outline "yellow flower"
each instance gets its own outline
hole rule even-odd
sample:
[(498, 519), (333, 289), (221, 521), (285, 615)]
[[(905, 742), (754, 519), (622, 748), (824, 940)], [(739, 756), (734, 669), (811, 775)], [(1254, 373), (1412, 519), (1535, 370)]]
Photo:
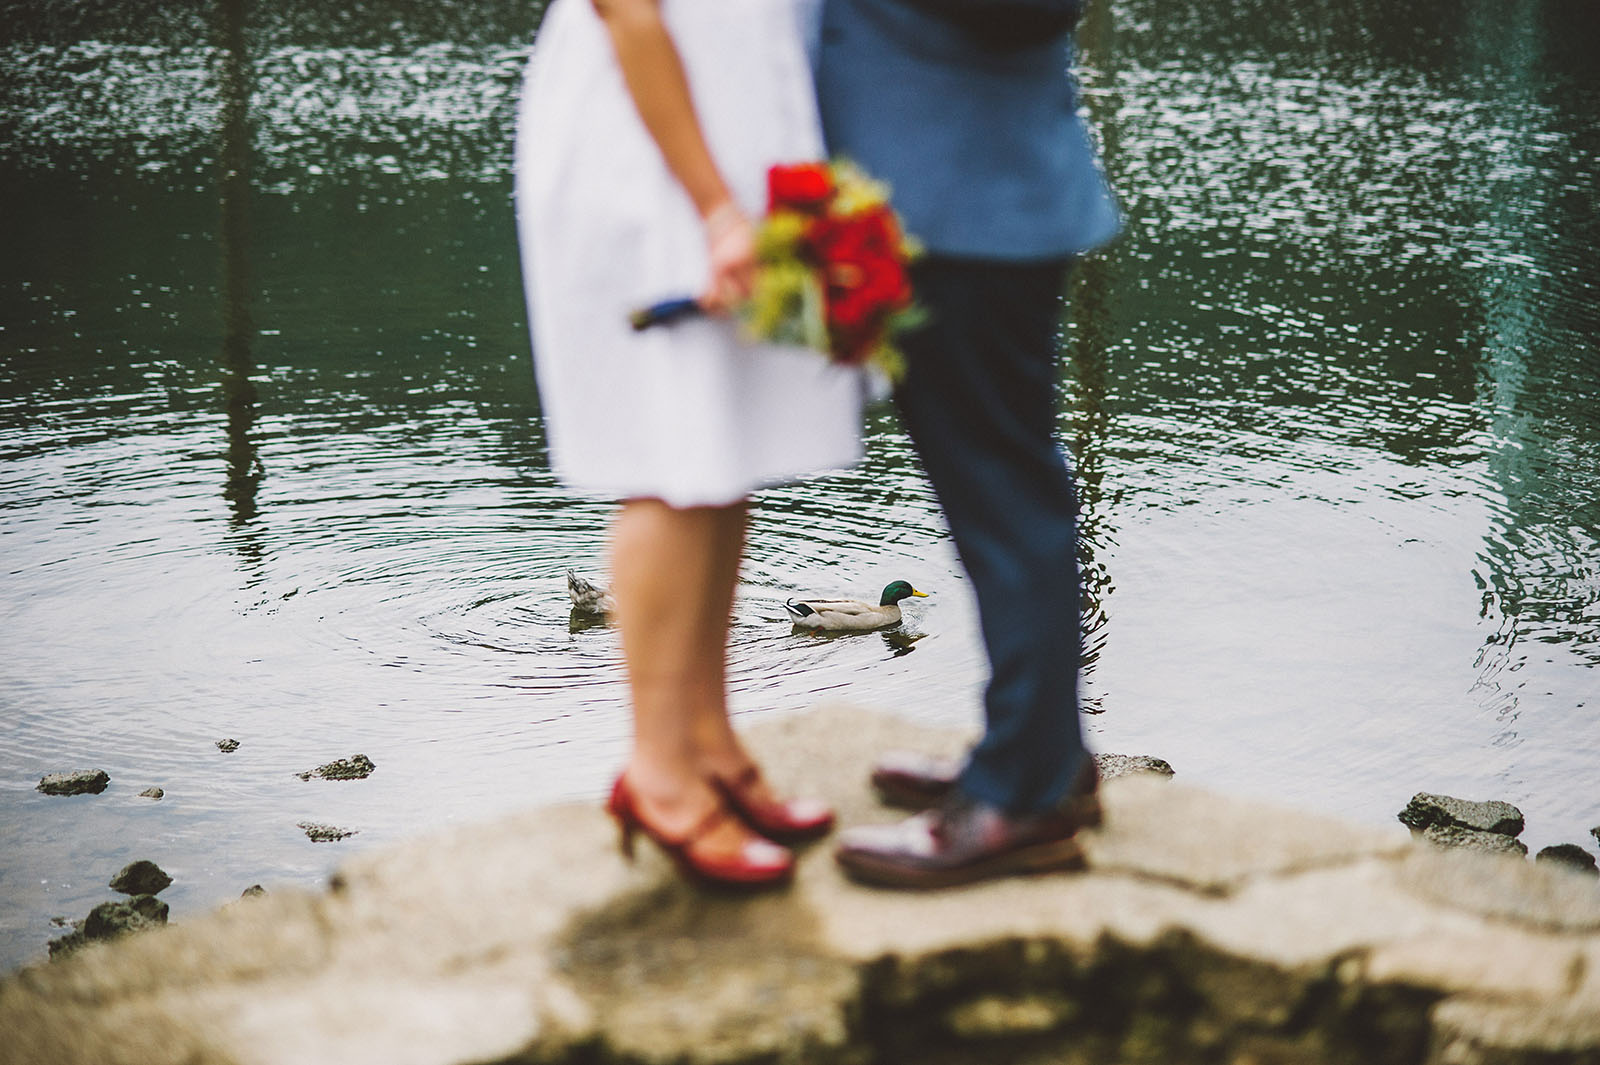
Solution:
[(758, 258), (762, 263), (778, 264), (794, 260), (799, 246), (809, 222), (807, 217), (793, 210), (779, 209), (770, 213), (763, 221), (756, 234), (756, 250)]
[(854, 164), (846, 160), (840, 160), (831, 165), (837, 190), (831, 207), (834, 214), (847, 217), (865, 211), (877, 208), (889, 202), (890, 190), (886, 184), (869, 177)]

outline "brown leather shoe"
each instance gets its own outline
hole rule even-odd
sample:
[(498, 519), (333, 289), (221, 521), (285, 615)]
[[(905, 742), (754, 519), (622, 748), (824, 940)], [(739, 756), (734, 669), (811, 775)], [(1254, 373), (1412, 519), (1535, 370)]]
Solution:
[(843, 833), (835, 858), (846, 874), (857, 881), (893, 888), (918, 889), (942, 888), (1011, 875), (1084, 869), (1087, 863), (1075, 838), (1078, 820), (1063, 807), (1034, 815), (1014, 816), (953, 791), (939, 807), (915, 815), (897, 824), (859, 827)]
[[(912, 810), (926, 810), (937, 806), (953, 793), (964, 764), (963, 760), (939, 758), (915, 752), (891, 751), (882, 756), (872, 769), (871, 782), (884, 805)], [(1098, 827), (1102, 822), (1102, 812), (1098, 796), (1099, 772), (1091, 755), (1063, 801), (1082, 827)]]
[(882, 756), (874, 766), (870, 780), (884, 805), (912, 810), (923, 810), (939, 805), (952, 791), (964, 765), (962, 759), (943, 759), (915, 752), (891, 751)]
[(835, 856), (845, 873), (856, 880), (888, 887), (919, 889), (947, 887), (1001, 876), (1085, 869), (1086, 861), (1075, 837), (1079, 829), (1101, 825), (1103, 817), (1098, 796), (1099, 773), (1092, 757), (1086, 760), (1066, 797), (1052, 809), (1035, 814), (1014, 815), (969, 797), (951, 785), (940, 804), (895, 825), (857, 827), (843, 834)]

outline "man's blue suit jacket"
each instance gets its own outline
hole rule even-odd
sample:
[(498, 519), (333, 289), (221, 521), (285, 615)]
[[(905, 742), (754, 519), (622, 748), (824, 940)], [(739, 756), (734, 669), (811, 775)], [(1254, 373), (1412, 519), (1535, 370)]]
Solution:
[(1051, 30), (1017, 47), (997, 47), (969, 28), (1005, 8), (1058, 8), (1077, 0), (823, 0), (815, 77), (828, 151), (853, 160), (892, 187), (894, 204), (909, 231), (934, 254), (1011, 261), (1039, 261), (1075, 255), (1107, 242), (1120, 228), (1119, 214), (1080, 114), (1071, 33)]

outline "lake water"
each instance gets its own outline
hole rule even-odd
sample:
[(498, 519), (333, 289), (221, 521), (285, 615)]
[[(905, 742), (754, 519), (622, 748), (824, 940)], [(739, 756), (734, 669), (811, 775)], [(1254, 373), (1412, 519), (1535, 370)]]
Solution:
[[(150, 857), (171, 873), (174, 921), (230, 900), (251, 884), (312, 886), (356, 850), (541, 803), (598, 799), (626, 751), (629, 727), (615, 631), (571, 624), (563, 573), (601, 574), (608, 507), (569, 496), (549, 476), (522, 308), (508, 188), (509, 123), (532, 17), (516, 5), (449, 6), (280, 4), (247, 34), (255, 91), (206, 41), (197, 9), (129, 4), (125, 22), (7, 18), (0, 45), (0, 759), (0, 970), (42, 957), (55, 917), (83, 917), (124, 863)], [(1121, 0), (1095, 8), (1084, 30), (1086, 96), (1130, 222), (1121, 242), (1079, 269), (1065, 316), (1061, 437), (1082, 475), (1088, 591), (1087, 731), (1096, 750), (1164, 756), (1185, 782), (1384, 824), (1419, 790), (1514, 801), (1528, 815), (1527, 844), (1583, 843), (1600, 820), (1600, 212), (1600, 14), (1581, 1), (1203, 4)], [(969, 592), (893, 414), (875, 410), (859, 470), (759, 495), (734, 629), (733, 700), (744, 723), (840, 698), (940, 725), (973, 725), (984, 667)], [(780, 600), (801, 592), (870, 594), (897, 577), (929, 590), (900, 633), (826, 640), (790, 633)], [(33, 788), (47, 771), (106, 768), (112, 787), (97, 797), (47, 798)], [(361, 782), (301, 781), (296, 773), (361, 752), (378, 768)], [(301, 821), (356, 831), (341, 843), (311, 843)]]

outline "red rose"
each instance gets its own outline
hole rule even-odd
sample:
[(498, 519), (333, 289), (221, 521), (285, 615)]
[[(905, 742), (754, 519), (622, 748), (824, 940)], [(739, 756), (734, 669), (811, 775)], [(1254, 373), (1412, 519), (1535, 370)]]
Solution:
[(883, 339), (888, 317), (910, 305), (912, 292), (900, 251), (900, 236), (894, 214), (886, 208), (863, 212), (847, 218), (823, 217), (813, 224), (807, 238), (813, 258), (819, 264), (825, 284), (827, 321), (832, 349), (839, 360), (850, 364), (864, 360)]
[(826, 165), (818, 163), (793, 164), (770, 167), (768, 177), (768, 210), (785, 207), (803, 211), (813, 211), (821, 208), (833, 194), (834, 188), (831, 175)]

